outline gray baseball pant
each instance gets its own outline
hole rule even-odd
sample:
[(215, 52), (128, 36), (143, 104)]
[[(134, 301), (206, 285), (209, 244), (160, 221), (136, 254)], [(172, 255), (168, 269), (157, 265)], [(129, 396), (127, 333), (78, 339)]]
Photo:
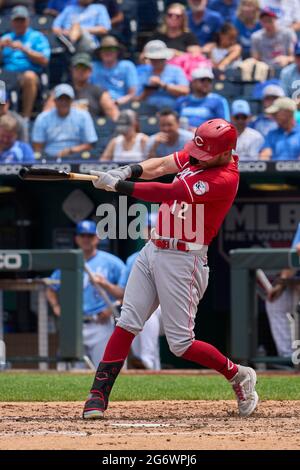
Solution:
[(204, 294), (208, 284), (209, 270), (206, 264), (207, 246), (198, 252), (186, 252), (171, 250), (164, 250), (156, 247), (150, 240), (141, 251), (132, 269), (125, 291), (124, 301), (118, 326), (136, 335), (142, 330), (145, 323), (160, 303), (161, 309), (161, 318), (168, 343), (171, 351), (177, 356), (182, 356), (191, 345), (194, 339), (194, 327), (198, 304)]

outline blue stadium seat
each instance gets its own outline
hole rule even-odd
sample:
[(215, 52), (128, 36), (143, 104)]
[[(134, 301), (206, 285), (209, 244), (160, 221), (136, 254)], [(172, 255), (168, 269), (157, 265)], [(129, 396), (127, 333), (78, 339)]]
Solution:
[(100, 117), (96, 119), (95, 118), (94, 123), (95, 127), (98, 138), (98, 142), (95, 145), (94, 149), (100, 153), (98, 154), (102, 153), (108, 143), (114, 136), (115, 126), (116, 126), (115, 122), (111, 120), (104, 117)]
[(144, 102), (134, 101), (134, 100), (127, 104), (123, 107), (120, 108), (123, 109), (131, 109), (136, 112), (139, 116), (155, 116), (155, 114), (160, 110), (156, 107), (148, 104)]
[(213, 88), (213, 92), (221, 94), (224, 97), (228, 99), (236, 98), (240, 96), (242, 96), (242, 83), (240, 82), (231, 82), (226, 80), (224, 81), (218, 81), (214, 82)]
[(0, 15), (0, 36), (1, 36), (6, 33), (10, 31), (10, 17), (5, 15)]
[(18, 75), (14, 72), (8, 71), (0, 68), (0, 80), (4, 81), (6, 85), (6, 90), (8, 98), (11, 104), (11, 109), (15, 110), (16, 111), (18, 110), (19, 98), (19, 94), (20, 88), (18, 80)]
[(53, 17), (44, 15), (34, 15), (31, 19), (31, 27), (36, 30), (46, 33), (51, 31), (52, 30), (52, 26), (54, 19)]
[(148, 135), (151, 135), (156, 133), (159, 132), (159, 127), (158, 118), (154, 116), (149, 117), (147, 116), (142, 116), (139, 118), (140, 130), (141, 132)]

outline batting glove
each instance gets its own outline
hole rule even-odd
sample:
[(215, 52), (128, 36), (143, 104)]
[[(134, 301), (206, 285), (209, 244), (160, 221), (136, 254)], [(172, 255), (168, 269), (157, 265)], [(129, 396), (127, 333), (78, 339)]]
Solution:
[(121, 178), (117, 178), (106, 172), (103, 172), (91, 170), (89, 174), (94, 175), (98, 177), (98, 179), (94, 181), (92, 181), (93, 185), (98, 189), (101, 189), (107, 191), (111, 191), (116, 192), (115, 186)]
[(127, 165), (126, 166), (122, 166), (118, 168), (110, 170), (107, 171), (107, 175), (108, 174), (119, 179), (123, 181), (129, 178), (131, 178), (132, 174), (132, 170), (131, 166)]

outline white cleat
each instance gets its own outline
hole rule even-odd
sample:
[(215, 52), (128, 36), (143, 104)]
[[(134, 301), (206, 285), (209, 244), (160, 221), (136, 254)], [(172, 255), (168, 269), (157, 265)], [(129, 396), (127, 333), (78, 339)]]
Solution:
[(239, 413), (240, 417), (248, 417), (253, 413), (257, 406), (259, 398), (257, 393), (255, 390), (256, 382), (257, 380), (256, 373), (253, 368), (238, 365), (238, 371), (237, 373), (230, 382), (236, 395), (238, 405)]

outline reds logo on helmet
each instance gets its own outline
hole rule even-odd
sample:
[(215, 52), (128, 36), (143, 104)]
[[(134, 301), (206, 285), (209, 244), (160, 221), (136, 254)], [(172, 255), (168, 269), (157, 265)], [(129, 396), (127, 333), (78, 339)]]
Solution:
[(201, 136), (195, 136), (194, 141), (197, 146), (200, 147), (204, 146), (204, 141)]

